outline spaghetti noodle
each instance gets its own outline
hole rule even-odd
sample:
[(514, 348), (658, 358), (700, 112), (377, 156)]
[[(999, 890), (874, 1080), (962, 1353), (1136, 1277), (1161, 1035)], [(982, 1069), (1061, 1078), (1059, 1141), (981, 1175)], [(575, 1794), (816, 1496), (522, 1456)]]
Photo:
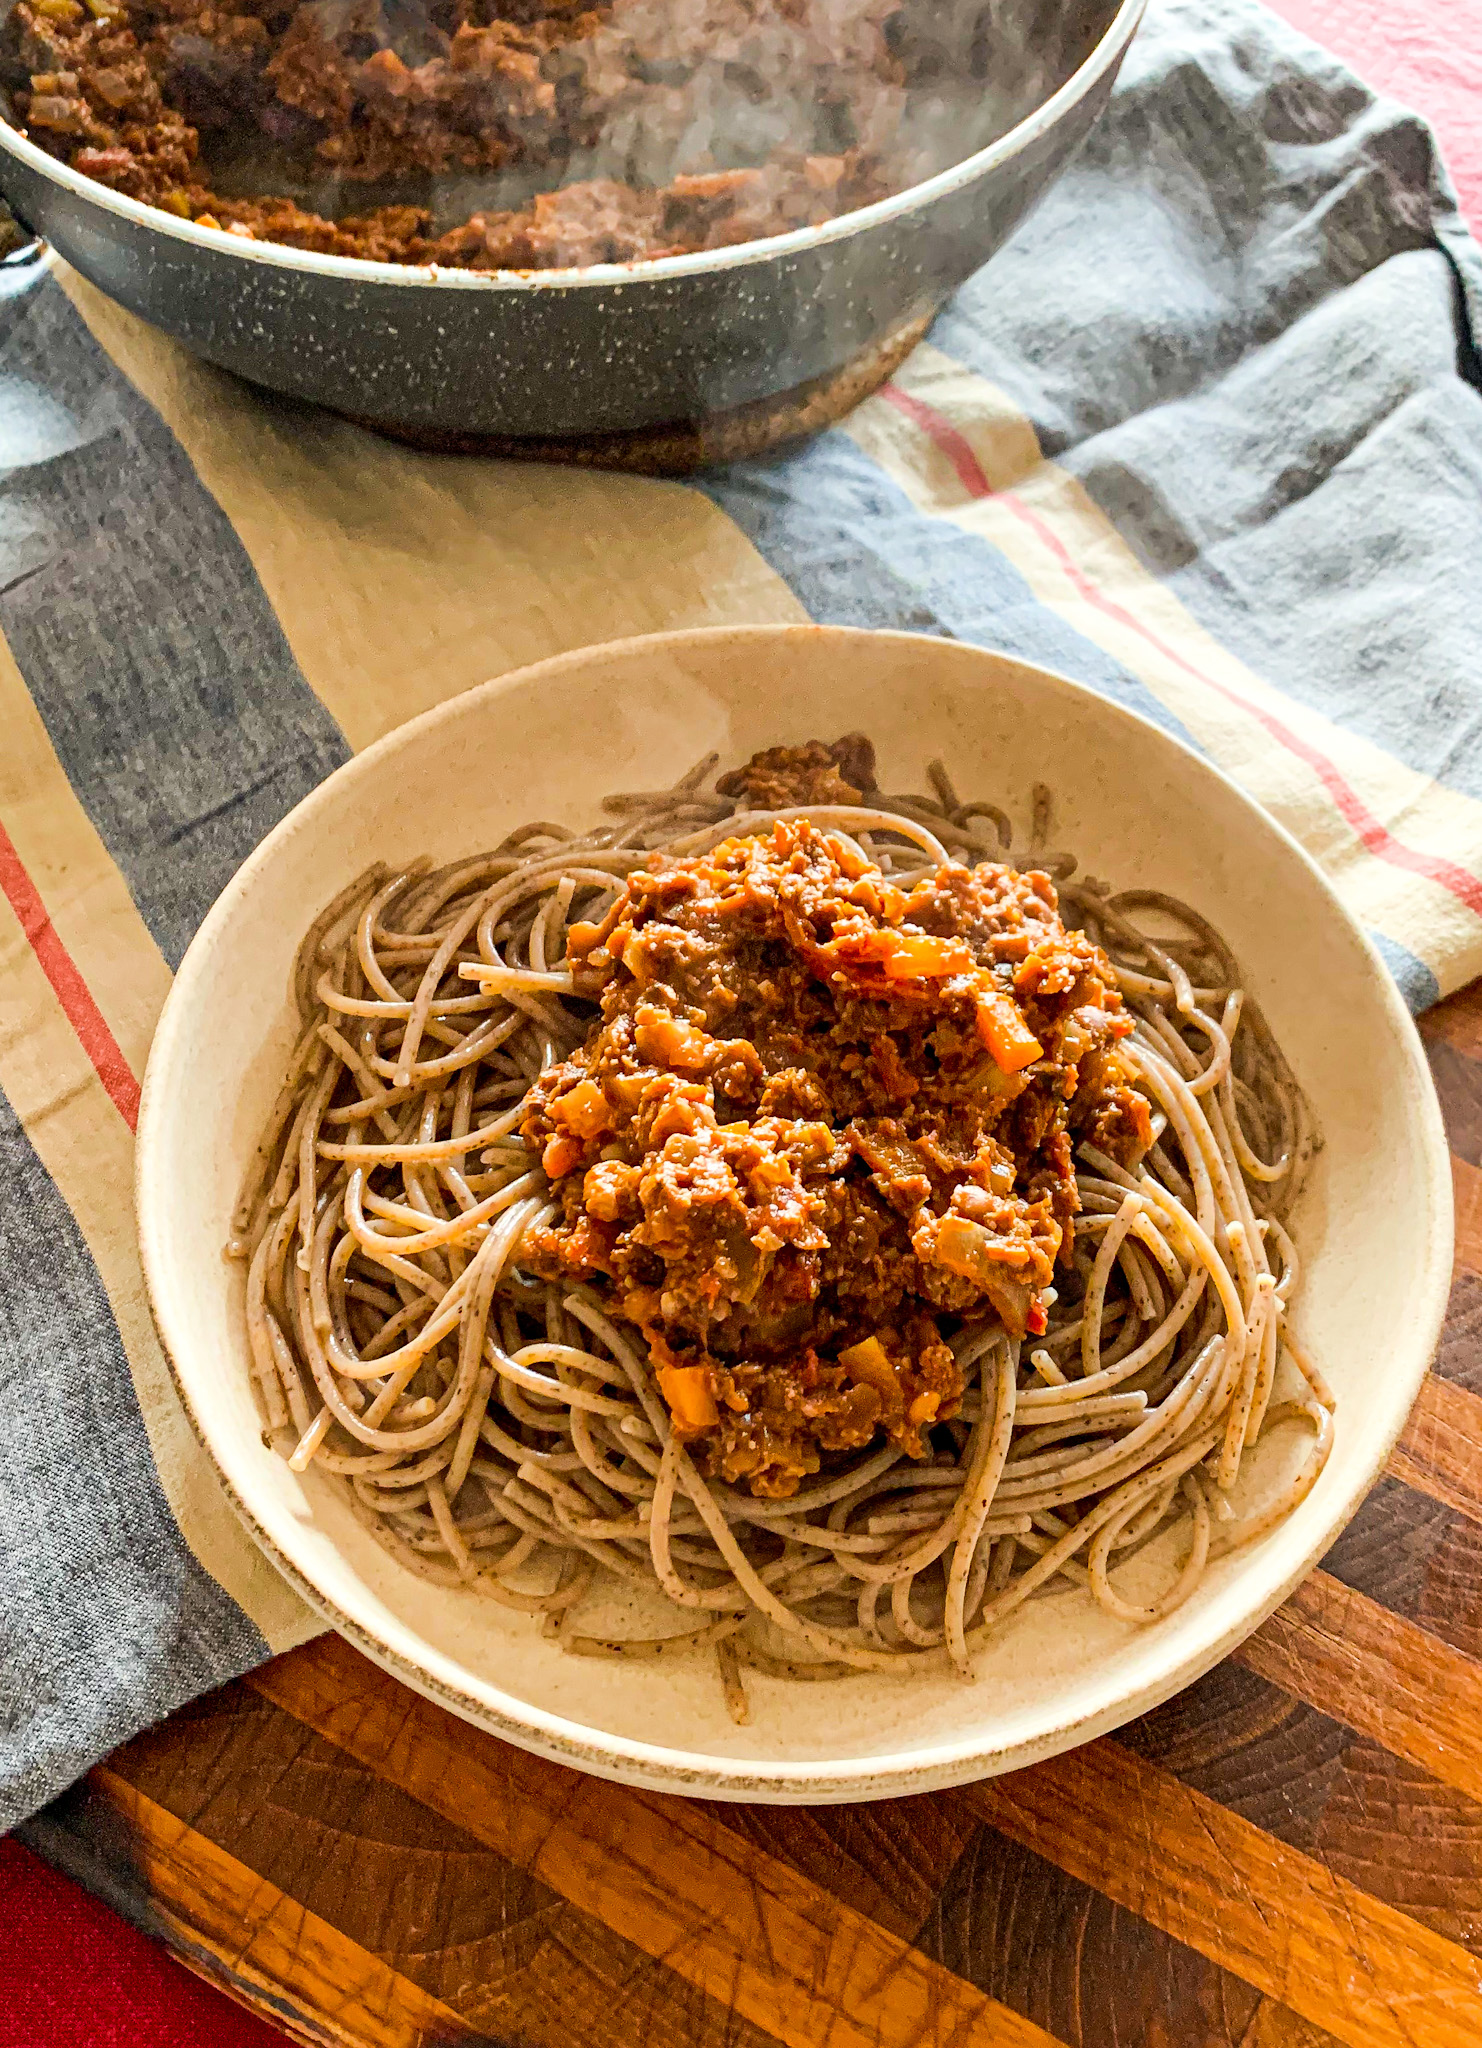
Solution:
[[(300, 1035), (235, 1217), (231, 1252), (246, 1263), (246, 1326), (266, 1432), (295, 1469), (332, 1474), (381, 1541), (412, 1571), (533, 1615), (575, 1653), (644, 1659), (712, 1648), (732, 1715), (746, 1718), (745, 1671), (803, 1679), (872, 1671), (972, 1670), (975, 1649), (1029, 1596), (1069, 1582), (1125, 1622), (1159, 1621), (1190, 1596), (1212, 1557), (1262, 1533), (1311, 1491), (1331, 1449), (1333, 1396), (1288, 1329), (1300, 1264), (1286, 1224), (1315, 1140), (1302, 1095), (1221, 938), (1198, 913), (1150, 890), (1113, 893), (1044, 849), (1048, 802), (1036, 791), (1030, 847), (1016, 856), (1003, 812), (960, 799), (937, 763), (930, 793), (756, 809), (756, 778), (705, 790), (709, 759), (670, 789), (609, 798), (606, 823), (582, 835), (547, 820), (521, 827), (490, 852), (442, 867), (370, 868), (314, 921), (294, 968)], [(562, 1212), (551, 1155), (525, 1143), (543, 1084), (595, 1031), (585, 944), (637, 875), (775, 831), (779, 821), (842, 846), (900, 893), (939, 871), (991, 861), (1056, 876), (1065, 920), (1106, 952), (1132, 1029), (1119, 1045), (1152, 1131), (1130, 1165), (1083, 1137), (1074, 1156), (1073, 1219), (1037, 1333), (988, 1307), (946, 1318), (953, 1396), (923, 1410), (920, 1429), (809, 1458), (775, 1498), (719, 1477), (668, 1398), (658, 1355), (602, 1278), (540, 1278)], [(669, 1635), (615, 1641), (582, 1632), (581, 1609), (601, 1576), (664, 1595), (689, 1623)], [(1311, 1449), (1277, 1499), (1237, 1520), (1229, 1496), (1252, 1445), (1287, 1422), (1311, 1431)], [(1169, 1530), (1182, 1531), (1183, 1557), (1159, 1592), (1134, 1599), (1117, 1581), (1124, 1564)]]

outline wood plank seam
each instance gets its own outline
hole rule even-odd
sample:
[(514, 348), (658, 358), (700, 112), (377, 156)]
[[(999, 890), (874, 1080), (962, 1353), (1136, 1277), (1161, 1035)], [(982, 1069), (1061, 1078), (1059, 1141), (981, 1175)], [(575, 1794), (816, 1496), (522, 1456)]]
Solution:
[(636, 1792), (583, 1778), (470, 1731), (446, 1711), (407, 1693), (334, 1637), (252, 1673), (247, 1683), (298, 1719), (579, 1906), (640, 1949), (793, 2048), (1061, 2048), (1043, 2029), (979, 1991), (849, 1905), (827, 1894), (690, 1802)]
[(346, 2048), (446, 2048), (455, 2042), (474, 2048), (470, 2031), (454, 2012), (180, 1820), (105, 1765), (92, 1771), (89, 1782), (118, 1810), (127, 1825), (155, 1911), (182, 1962), (261, 2014), (267, 2004), (280, 2024), (291, 2019), (302, 2038)]
[(1482, 1170), (1466, 1161), (1453, 1151), (1451, 1155), (1456, 1231), (1455, 1267), (1482, 1276)]
[(1482, 1803), (1482, 1666), (1416, 1624), (1318, 1570), (1263, 1627), (1234, 1653), (1236, 1660), (1265, 1679)]
[(1453, 1508), (1475, 1522), (1482, 1523), (1482, 1398), (1432, 1373), (1423, 1384), (1415, 1407), (1387, 1467), (1391, 1476)]
[[(255, 1689), (582, 1906), (796, 2048), (831, 2042), (916, 2038), (932, 1999), (901, 2002), (901, 1976), (923, 1960), (897, 1943), (893, 1971), (874, 1929), (864, 1969), (815, 1950), (794, 1914), (862, 1938), (858, 1918), (684, 1803), (568, 1781), (558, 1769), (468, 1734), (442, 1710), (415, 1700), (334, 1641), (310, 1646), (253, 1676)], [(1355, 2048), (1453, 2048), (1482, 2037), (1482, 1966), (1461, 1949), (1112, 1743), (1105, 1742), (957, 1795), (983, 1819)], [(1294, 1904), (1301, 1910), (1304, 1967), (1274, 1968), (1270, 1937)], [(677, 1893), (690, 1905), (708, 1895), (717, 1911), (687, 1920), (688, 1940), (660, 1940), (645, 1916), (672, 1917)], [(1233, 1872), (1242, 1878), (1238, 1938), (1227, 1938), (1218, 1901)], [(1035, 1784), (1061, 1788), (1051, 1826)], [(888, 2016), (870, 2003), (882, 1985), (895, 1995)], [(747, 1966), (758, 1953), (770, 1959), (758, 1982)], [(1190, 1873), (1204, 1887), (1201, 1912), (1189, 1894)], [(798, 2008), (779, 1997), (790, 1970)], [(1353, 1955), (1356, 1927), (1373, 1953)], [(1157, 1815), (1158, 1827), (1135, 1827), (1138, 1816)], [(461, 1783), (451, 1771), (461, 1750)]]
[(1333, 2037), (1293, 2012), (1290, 2008), (1263, 1995), (1246, 2031), (1242, 2036), (1237, 2048), (1334, 2048)]
[(1355, 2048), (1472, 2048), (1482, 2036), (1482, 1962), (1446, 1940), (1116, 1744), (1102, 1740), (1010, 1777), (987, 1781), (964, 1794), (984, 1820)]
[[(1087, 2048), (1297, 2048), (1341, 2048), (1339, 2043), (1212, 1961), (981, 1821), (919, 1937), (922, 1947), (981, 1988)], [(939, 1801), (966, 1808), (956, 1794), (939, 1794)]]
[(233, 1982), (225, 1973), (215, 1957), (199, 1953), (189, 1937), (174, 1927), (165, 1930), (166, 1953), (171, 1961), (260, 2022), (265, 2021), (305, 2048), (324, 2048), (331, 2038), (316, 2024), (310, 2023), (300, 2013), (289, 2008), (278, 1990), (266, 1995)]

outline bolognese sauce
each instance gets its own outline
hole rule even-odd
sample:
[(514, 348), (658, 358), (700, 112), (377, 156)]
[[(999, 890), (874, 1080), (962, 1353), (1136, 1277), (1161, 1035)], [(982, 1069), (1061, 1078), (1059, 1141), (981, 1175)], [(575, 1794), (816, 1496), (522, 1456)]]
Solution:
[[(900, 190), (929, 168), (899, 132), (909, 75), (901, 56), (901, 0), (715, 0), (682, 9), (660, 0), (226, 0), (19, 0), (8, 17), (0, 52), (16, 122), (42, 148), (108, 188), (235, 235), (337, 256), (478, 270), (578, 267), (718, 248), (815, 225)], [(300, 193), (407, 190), (416, 203), (377, 204), (328, 216), (283, 193), (223, 189), (212, 164), (245, 148), (295, 171)], [(489, 177), (514, 168), (551, 184), (516, 205), (442, 206), (436, 181)], [(612, 175), (583, 175), (590, 163), (612, 167)]]
[[(526, 1239), (530, 1270), (552, 1281), (597, 1283), (645, 1338), (677, 1433), (712, 1476), (785, 1498), (828, 1457), (882, 1439), (925, 1457), (933, 1426), (955, 1415), (963, 1384), (948, 1338), (961, 1319), (994, 1315), (1017, 1340), (1043, 1332), (1057, 1260), (1069, 1260), (1078, 1205), (1072, 1153), (1080, 1141), (1130, 1165), (1151, 1142), (1148, 1104), (1117, 1048), (1132, 1026), (1102, 949), (1063, 923), (1050, 877), (997, 863), (949, 864), (902, 883), (885, 875), (846, 834), (784, 815), (758, 836), (731, 835), (703, 853), (656, 857), (634, 872), (600, 923), (572, 926), (568, 953), (580, 989), (601, 1003), (585, 1044), (535, 1083), (522, 1129), (559, 1197), (560, 1216)], [(857, 803), (873, 765), (847, 742), (764, 752), (729, 780), (728, 792), (762, 808)]]

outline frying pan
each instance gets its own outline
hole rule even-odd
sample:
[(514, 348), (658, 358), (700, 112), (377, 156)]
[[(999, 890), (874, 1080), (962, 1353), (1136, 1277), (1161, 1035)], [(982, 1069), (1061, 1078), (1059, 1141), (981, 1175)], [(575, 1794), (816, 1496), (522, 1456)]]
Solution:
[(422, 439), (478, 437), (565, 441), (706, 421), (836, 376), (854, 362), (897, 358), (947, 296), (998, 249), (1074, 154), (1102, 109), (1147, 0), (987, 0), (994, 65), (1012, 82), (993, 118), (1000, 132), (957, 165), (890, 198), (824, 224), (720, 250), (578, 269), (482, 274), (333, 257), (227, 235), (119, 195), (63, 165), (0, 121), (0, 188), (16, 215), (100, 290), (207, 360), (265, 387)]

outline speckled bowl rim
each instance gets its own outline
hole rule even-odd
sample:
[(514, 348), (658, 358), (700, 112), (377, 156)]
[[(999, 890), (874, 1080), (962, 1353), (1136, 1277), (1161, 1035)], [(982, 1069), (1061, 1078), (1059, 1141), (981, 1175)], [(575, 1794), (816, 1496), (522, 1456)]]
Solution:
[[(1260, 1626), (1312, 1569), (1352, 1517), (1384, 1467), (1435, 1355), (1450, 1291), (1454, 1216), (1448, 1144), (1430, 1071), (1415, 1025), (1374, 945), (1301, 844), (1216, 767), (1139, 715), (1057, 672), (1003, 656), (1008, 666), (1094, 703), (1102, 713), (1183, 756), (1193, 779), (1210, 778), (1234, 796), (1257, 834), (1272, 834), (1316, 881), (1332, 915), (1360, 945), (1407, 1060), (1415, 1118), (1413, 1140), (1423, 1159), (1431, 1223), (1422, 1270), (1404, 1278), (1411, 1306), (1408, 1351), (1393, 1360), (1389, 1426), (1300, 1553), (1255, 1553), (1241, 1579), (1251, 1581), (1251, 1595), (1231, 1621), (1196, 1634), (1163, 1668), (1078, 1718), (1053, 1719), (1032, 1737), (995, 1745), (990, 1730), (932, 1748), (830, 1763), (813, 1760), (768, 1765), (695, 1753), (612, 1734), (501, 1694), (502, 1707), (468, 1689), (444, 1668), (453, 1660), (436, 1651), (423, 1664), (397, 1650), (321, 1588), (270, 1533), (232, 1482), (196, 1410), (179, 1358), (190, 1346), (189, 1332), (175, 1328), (164, 1298), (168, 1284), (155, 1201), (167, 1202), (168, 1177), (155, 1162), (167, 1143), (158, 1103), (168, 1089), (176, 1044), (187, 1036), (195, 982), (208, 974), (214, 932), (228, 923), (284, 840), (309, 828), (327, 789), (373, 769), (418, 734), (466, 715), (469, 699), (560, 676), (614, 652), (682, 650), (698, 643), (741, 640), (756, 644), (865, 638), (861, 629), (796, 625), (700, 628), (624, 638), (561, 654), (479, 685), (411, 719), (346, 762), (290, 811), (229, 880), (191, 942), (161, 1012), (143, 1081), (136, 1148), (135, 1195), (142, 1265), (151, 1315), (179, 1398), (233, 1508), (282, 1575), (329, 1625), (395, 1678), (471, 1723), (556, 1761), (619, 1783), (721, 1800), (820, 1804), (914, 1795), (1029, 1766), (1123, 1724), (1194, 1682)], [(868, 638), (919, 648), (928, 636), (873, 631)]]
[(1098, 43), (1060, 88), (1003, 136), (947, 170), (887, 198), (814, 227), (722, 249), (615, 264), (522, 271), (475, 272), (431, 266), (406, 266), (299, 250), (281, 244), (248, 242), (221, 229), (208, 229), (111, 190), (60, 163), (0, 116), (0, 147), (44, 179), (111, 214), (179, 242), (248, 263), (348, 280), (408, 287), (517, 291), (577, 290), (666, 281), (693, 275), (739, 270), (863, 233), (953, 194), (1016, 155), (1046, 133), (1122, 59), (1146, 9), (1147, 0), (1123, 0)]

